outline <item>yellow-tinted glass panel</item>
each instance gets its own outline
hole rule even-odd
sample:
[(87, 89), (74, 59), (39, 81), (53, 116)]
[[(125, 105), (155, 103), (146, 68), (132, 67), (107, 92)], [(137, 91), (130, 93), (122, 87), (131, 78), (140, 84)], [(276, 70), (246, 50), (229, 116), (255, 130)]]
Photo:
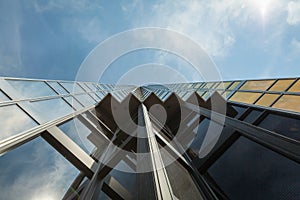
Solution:
[(232, 101), (241, 102), (245, 103), (252, 104), (258, 99), (261, 94), (262, 93), (246, 92), (237, 92), (229, 99)]
[(235, 82), (227, 89), (231, 90), (235, 89), (235, 88), (240, 82), (241, 81), (237, 81)]
[(225, 91), (222, 95), (226, 100), (228, 96), (231, 92)]
[(299, 80), (287, 91), (292, 92), (300, 92), (300, 80)]
[(268, 80), (264, 81), (248, 81), (239, 89), (242, 90), (267, 90), (267, 88), (275, 81), (273, 80)]
[(222, 83), (218, 85), (217, 89), (226, 89), (229, 85), (230, 84), (232, 83), (230, 82), (220, 82)]
[(269, 106), (281, 95), (277, 94), (265, 94), (257, 101), (259, 102), (255, 103), (256, 105), (265, 106)]
[(300, 112), (300, 96), (294, 95), (284, 95), (271, 107), (287, 110), (298, 112)]
[(279, 80), (271, 87), (270, 91), (284, 91), (292, 84), (294, 80), (290, 79), (288, 80)]

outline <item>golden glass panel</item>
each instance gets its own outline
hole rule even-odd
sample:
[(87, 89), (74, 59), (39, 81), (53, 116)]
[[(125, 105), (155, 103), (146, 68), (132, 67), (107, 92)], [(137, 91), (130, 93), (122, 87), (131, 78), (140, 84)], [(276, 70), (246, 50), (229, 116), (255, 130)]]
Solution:
[(274, 80), (262, 80), (257, 81), (248, 81), (239, 89), (242, 90), (267, 90), (269, 87), (274, 81)]
[(294, 95), (284, 95), (271, 107), (287, 110), (298, 112), (300, 112), (300, 96)]
[(220, 83), (216, 89), (226, 89), (229, 85), (230, 84), (233, 82), (221, 82), (221, 85)]
[(256, 105), (265, 106), (269, 106), (281, 95), (277, 94), (265, 94), (258, 100), (259, 101), (255, 103)]
[(241, 102), (243, 103), (252, 104), (260, 97), (261, 93), (253, 92), (237, 92), (229, 99), (232, 101)]
[(232, 90), (236, 88), (236, 87), (240, 82), (241, 81), (237, 81), (233, 83), (228, 89), (228, 90)]
[(279, 80), (273, 85), (269, 91), (284, 91), (292, 84), (294, 80), (292, 79), (289, 79), (285, 80)]
[(287, 91), (290, 92), (300, 92), (300, 80), (299, 80)]

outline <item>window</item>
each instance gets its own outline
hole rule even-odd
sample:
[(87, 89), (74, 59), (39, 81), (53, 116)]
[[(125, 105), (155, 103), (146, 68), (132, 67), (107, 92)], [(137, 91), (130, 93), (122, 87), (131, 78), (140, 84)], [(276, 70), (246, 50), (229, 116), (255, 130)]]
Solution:
[(234, 93), (232, 97), (229, 99), (232, 101), (240, 102), (249, 104), (253, 104), (259, 97), (261, 94), (262, 93), (248, 92), (238, 92)]
[(284, 157), (268, 149), (245, 138), (241, 137), (210, 167), (208, 171), (211, 176), (224, 193), (228, 196), (229, 199), (245, 199), (249, 200), (256, 199), (299, 199), (299, 195), (300, 185), (299, 187), (300, 168), (299, 164)]
[(265, 94), (254, 104), (262, 106), (268, 106), (272, 105), (272, 103), (281, 95), (277, 94)]
[(0, 89), (0, 101), (5, 101), (10, 100)]
[(300, 141), (300, 120), (291, 118), (286, 116), (281, 116), (273, 114), (268, 114), (258, 126), (265, 128), (270, 130), (288, 137), (296, 140)]
[(57, 94), (68, 94), (68, 92), (60, 85), (56, 82), (50, 81), (47, 83), (57, 92), (59, 93)]
[(299, 80), (287, 91), (292, 92), (300, 92), (300, 80)]
[(39, 137), (5, 154), (0, 157), (0, 187), (1, 199), (5, 199), (9, 200), (16, 199), (22, 200), (33, 199), (62, 199), (64, 195), (76, 177), (79, 171), (73, 166), (61, 155), (45, 141)]
[(18, 92), (21, 97), (26, 98), (32, 98), (45, 96), (49, 96), (56, 95), (56, 94), (45, 82), (39, 81), (34, 81), (16, 80), (7, 80), (8, 83)]
[(45, 100), (39, 101), (31, 102), (32, 105), (31, 110), (32, 115), (38, 119), (41, 123), (56, 119), (56, 118), (61, 117), (62, 117), (75, 111), (61, 98), (56, 98), (54, 99)]
[(242, 90), (267, 90), (269, 87), (274, 81), (275, 80), (268, 80), (264, 81), (258, 80), (260, 81), (248, 81), (242, 85), (243, 86), (239, 89)]
[(270, 89), (270, 91), (285, 91), (294, 81), (293, 79), (289, 79), (287, 80), (278, 80)]
[(281, 109), (288, 110), (296, 112), (300, 112), (300, 96), (294, 95), (283, 95), (272, 107)]
[(93, 143), (90, 141), (89, 136), (96, 133), (92, 133), (92, 131), (83, 124), (79, 119), (75, 118), (59, 126), (60, 129), (67, 135), (79, 146), (88, 154), (90, 154), (95, 147)]
[(4, 106), (0, 107), (0, 114), (1, 112), (0, 119), (0, 125), (1, 129), (0, 140), (2, 140), (26, 130), (27, 130), (37, 125), (31, 118), (16, 105), (10, 105), (8, 106)]

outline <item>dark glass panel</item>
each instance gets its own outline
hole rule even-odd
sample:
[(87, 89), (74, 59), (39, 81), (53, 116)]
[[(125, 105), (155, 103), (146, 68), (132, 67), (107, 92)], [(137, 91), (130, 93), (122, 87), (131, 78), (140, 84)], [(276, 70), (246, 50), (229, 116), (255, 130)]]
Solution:
[(253, 110), (242, 120), (244, 121), (252, 124), (254, 121), (255, 123), (255, 121), (259, 116), (261, 112), (257, 110)]
[(258, 126), (262, 127), (267, 129), (278, 133), (297, 140), (300, 141), (300, 120), (291, 118), (289, 117), (281, 116), (273, 114), (269, 114), (264, 119)]
[(266, 148), (247, 139), (242, 137), (235, 142), (212, 166), (208, 171), (218, 185), (230, 199), (247, 199), (251, 200), (256, 199), (299, 199), (300, 183), (299, 184), (300, 170), (300, 165)]

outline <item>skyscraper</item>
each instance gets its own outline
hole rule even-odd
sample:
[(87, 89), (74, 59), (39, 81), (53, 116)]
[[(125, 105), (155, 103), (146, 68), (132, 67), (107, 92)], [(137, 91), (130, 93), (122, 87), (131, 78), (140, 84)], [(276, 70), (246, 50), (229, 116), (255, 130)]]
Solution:
[(1, 131), (0, 140), (0, 199), (164, 199), (299, 199), (300, 184), (299, 180), (300, 174), (300, 125), (299, 121), (300, 103), (300, 82), (299, 78), (259, 80), (242, 80), (219, 82), (176, 83), (176, 84), (136, 86), (130, 85), (121, 86), (86, 82), (20, 79), (2, 77), (0, 81), (0, 118)]

